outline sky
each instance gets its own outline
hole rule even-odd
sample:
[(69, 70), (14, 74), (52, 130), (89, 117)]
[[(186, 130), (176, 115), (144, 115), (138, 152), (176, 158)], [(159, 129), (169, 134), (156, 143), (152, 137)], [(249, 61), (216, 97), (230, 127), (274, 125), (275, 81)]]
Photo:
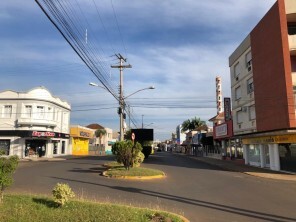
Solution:
[[(126, 102), (131, 106), (131, 121), (127, 117), (126, 124), (132, 128), (154, 128), (154, 138), (160, 140), (170, 139), (177, 126), (185, 120), (197, 117), (205, 121), (216, 115), (215, 88), (215, 76), (222, 77), (222, 92), (224, 97), (230, 97), (230, 73), (227, 59), (275, 2), (275, 0), (211, 0), (207, 1), (201, 0), (129, 0), (125, 1), (115, 0), (61, 0), (60, 2), (73, 9), (74, 23), (79, 27), (80, 41), (89, 46), (95, 46), (92, 55), (97, 62), (98, 69), (102, 71), (106, 80), (117, 94), (119, 82), (119, 70), (110, 67), (119, 63), (115, 54), (121, 53), (133, 67), (123, 71), (123, 80), (124, 96), (128, 96), (137, 90), (152, 86), (156, 88), (152, 90), (143, 90), (127, 98)], [(26, 91), (39, 86), (44, 86), (54, 95), (71, 104), (71, 124), (84, 126), (95, 122), (114, 131), (119, 131), (119, 117), (117, 113), (118, 101), (104, 88), (90, 86), (88, 82), (95, 82), (102, 86), (99, 80), (83, 62), (54, 25), (50, 21), (34, 0), (11, 0), (0, 2), (0, 90)]]

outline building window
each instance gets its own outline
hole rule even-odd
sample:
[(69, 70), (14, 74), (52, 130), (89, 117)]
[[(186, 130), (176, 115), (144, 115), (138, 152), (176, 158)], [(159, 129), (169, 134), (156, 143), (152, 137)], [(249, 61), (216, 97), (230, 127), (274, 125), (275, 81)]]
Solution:
[(44, 111), (44, 106), (37, 106), (37, 118), (42, 119), (44, 119), (44, 113), (45, 109)]
[(10, 140), (0, 140), (0, 150), (4, 152), (6, 154), (4, 155), (9, 155), (10, 147)]
[(53, 120), (53, 109), (50, 107), (48, 107), (47, 115), (49, 120)]
[(253, 92), (254, 91), (254, 87), (253, 80), (252, 78), (250, 79), (248, 79), (247, 82), (247, 93), (249, 94)]
[(246, 68), (249, 70), (247, 71), (251, 71), (252, 65), (252, 55), (250, 50), (246, 55)]
[(234, 76), (236, 77), (240, 74), (241, 70), (240, 64), (238, 62), (234, 67)]
[(242, 117), (243, 113), (242, 111), (237, 111), (237, 124), (239, 124), (243, 122), (242, 120), (244, 119)]
[(27, 118), (31, 118), (32, 112), (32, 106), (30, 105), (25, 105), (25, 108), (23, 116)]
[(249, 109), (249, 119), (251, 120), (255, 120), (256, 119), (255, 106), (253, 105), (254, 106), (250, 106)]
[(3, 111), (3, 117), (6, 118), (11, 118), (12, 112), (12, 105), (5, 105)]
[(235, 91), (235, 99), (238, 100), (241, 98), (241, 87), (240, 86), (236, 88)]

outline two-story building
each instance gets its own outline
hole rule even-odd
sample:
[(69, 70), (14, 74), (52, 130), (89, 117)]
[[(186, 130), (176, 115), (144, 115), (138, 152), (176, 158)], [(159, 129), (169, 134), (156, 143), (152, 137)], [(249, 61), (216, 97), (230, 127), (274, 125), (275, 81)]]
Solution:
[(48, 90), (43, 87), (38, 87), (25, 92), (19, 92), (8, 90), (0, 92), (0, 149), (5, 151), (6, 155), (17, 155), (21, 158), (32, 156), (47, 157), (70, 154), (72, 152), (69, 148), (69, 131), (70, 113), (71, 107), (67, 102), (53, 96)]
[(229, 58), (229, 62), (231, 77), (232, 109), (233, 117), (233, 130), (235, 139), (242, 141), (244, 151), (243, 153), (246, 164), (269, 168), (273, 170), (277, 170), (296, 171), (296, 120), (295, 115), (296, 75), (296, 0), (278, 0), (232, 54)]

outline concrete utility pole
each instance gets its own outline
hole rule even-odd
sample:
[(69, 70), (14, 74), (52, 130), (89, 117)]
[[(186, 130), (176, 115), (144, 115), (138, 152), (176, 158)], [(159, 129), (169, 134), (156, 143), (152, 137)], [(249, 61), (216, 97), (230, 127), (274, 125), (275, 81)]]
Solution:
[(118, 68), (120, 71), (120, 77), (119, 94), (119, 106), (120, 124), (120, 141), (123, 141), (124, 137), (123, 122), (123, 118), (124, 104), (123, 87), (123, 69), (126, 68), (131, 68), (133, 67), (129, 64), (127, 65), (123, 65), (123, 62), (126, 62), (126, 58), (125, 58), (120, 54), (116, 54), (116, 57), (119, 59), (120, 63), (119, 65), (112, 65), (111, 68)]

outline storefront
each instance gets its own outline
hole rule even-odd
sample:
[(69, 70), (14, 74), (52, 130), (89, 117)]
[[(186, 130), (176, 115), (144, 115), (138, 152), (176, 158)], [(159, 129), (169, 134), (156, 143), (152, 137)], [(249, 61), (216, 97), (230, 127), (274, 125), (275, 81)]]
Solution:
[(222, 156), (224, 158), (231, 158), (229, 159), (236, 158), (242, 158), (241, 152), (242, 148), (240, 146), (240, 140), (238, 139), (233, 138), (233, 124), (232, 119), (221, 124), (214, 126), (213, 139), (214, 137), (214, 143), (213, 150), (209, 149), (209, 152), (213, 151), (216, 152), (217, 150), (221, 150), (221, 151), (217, 153)]
[(0, 131), (0, 150), (4, 150), (6, 155), (17, 155), (21, 158), (38, 157), (52, 157), (56, 155), (62, 155), (69, 154), (69, 150), (67, 149), (69, 142), (69, 134), (58, 133), (54, 132), (44, 131), (11, 131)]
[(85, 127), (79, 126), (71, 126), (70, 131), (71, 140), (72, 148), (72, 154), (75, 155), (89, 155), (89, 140), (93, 138), (94, 136), (94, 130)]
[(289, 134), (287, 135), (270, 136), (251, 138), (243, 139), (242, 141), (244, 145), (244, 152), (245, 164), (248, 164), (265, 168), (269, 168), (273, 170), (280, 170), (287, 171), (296, 172), (296, 134)]

